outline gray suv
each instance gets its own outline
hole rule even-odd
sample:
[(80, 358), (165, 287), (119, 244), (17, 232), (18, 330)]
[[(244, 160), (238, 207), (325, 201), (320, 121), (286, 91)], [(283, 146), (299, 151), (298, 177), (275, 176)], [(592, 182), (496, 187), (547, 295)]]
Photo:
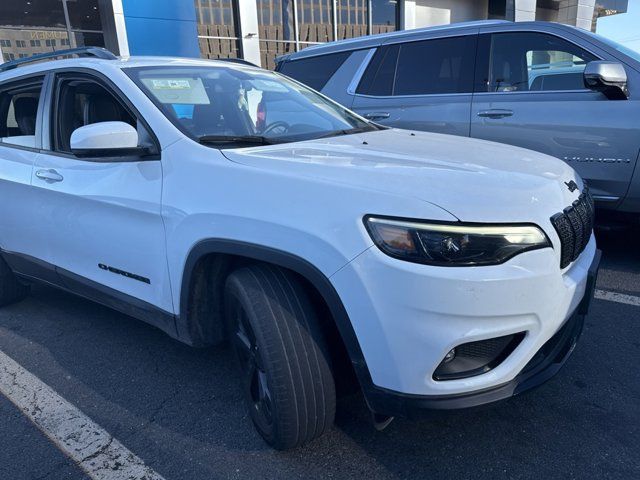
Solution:
[(484, 21), (383, 34), (315, 46), (278, 59), (277, 70), (312, 87), (373, 121), (394, 127), (474, 137), (511, 144), (553, 155), (566, 161), (587, 180), (598, 206), (619, 212), (640, 213), (640, 173), (635, 169), (640, 145), (640, 54), (595, 34), (565, 25), (543, 22)]

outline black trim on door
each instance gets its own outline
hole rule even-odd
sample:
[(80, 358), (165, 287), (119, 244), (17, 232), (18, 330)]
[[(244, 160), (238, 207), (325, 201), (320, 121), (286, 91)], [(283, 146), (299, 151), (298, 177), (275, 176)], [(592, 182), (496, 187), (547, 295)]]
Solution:
[(175, 315), (146, 302), (49, 263), (25, 254), (4, 251), (0, 249), (0, 254), (16, 275), (28, 282), (36, 282), (55, 287), (103, 305), (150, 324), (160, 329), (173, 338), (178, 339)]

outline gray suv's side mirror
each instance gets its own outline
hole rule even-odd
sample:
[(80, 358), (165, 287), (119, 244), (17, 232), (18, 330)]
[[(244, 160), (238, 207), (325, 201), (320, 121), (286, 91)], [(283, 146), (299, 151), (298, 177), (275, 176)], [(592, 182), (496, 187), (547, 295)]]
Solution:
[(586, 87), (592, 90), (599, 91), (606, 95), (608, 99), (621, 100), (628, 100), (629, 94), (627, 87), (627, 75), (624, 67), (621, 63), (608, 61), (592, 61), (587, 64), (584, 73), (584, 82)]

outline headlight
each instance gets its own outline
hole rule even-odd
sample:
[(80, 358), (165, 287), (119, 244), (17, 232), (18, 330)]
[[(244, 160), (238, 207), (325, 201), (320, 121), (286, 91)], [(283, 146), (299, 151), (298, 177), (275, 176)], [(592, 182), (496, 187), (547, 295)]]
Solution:
[(370, 216), (363, 219), (367, 230), (378, 247), (389, 256), (411, 262), (442, 266), (472, 266), (500, 264), (521, 253), (529, 250), (550, 247), (551, 243), (543, 231), (535, 225), (491, 225), (455, 223), (434, 223)]

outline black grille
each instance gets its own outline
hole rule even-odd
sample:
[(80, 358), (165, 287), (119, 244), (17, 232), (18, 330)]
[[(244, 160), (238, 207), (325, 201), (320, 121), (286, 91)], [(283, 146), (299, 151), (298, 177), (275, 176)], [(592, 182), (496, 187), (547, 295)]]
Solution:
[(594, 203), (591, 195), (585, 184), (584, 190), (576, 201), (570, 206), (564, 209), (564, 211), (553, 216), (551, 221), (561, 241), (561, 256), (560, 267), (564, 268), (577, 259), (588, 243), (593, 230), (594, 216)]

